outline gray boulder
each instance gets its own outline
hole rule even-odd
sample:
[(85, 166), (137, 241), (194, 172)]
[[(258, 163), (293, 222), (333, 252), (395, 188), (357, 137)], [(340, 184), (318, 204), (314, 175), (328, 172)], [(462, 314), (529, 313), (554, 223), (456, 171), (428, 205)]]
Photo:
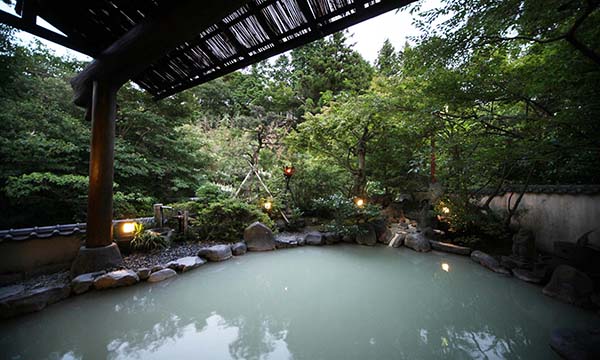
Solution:
[(340, 242), (341, 241), (341, 237), (340, 235), (333, 232), (326, 232), (322, 234), (325, 244), (330, 245), (336, 244)]
[[(291, 248), (299, 246), (299, 240), (297, 236), (293, 234), (289, 234), (283, 233), (275, 237), (275, 242), (277, 250), (278, 249), (282, 249)], [(303, 238), (302, 241), (304, 241)]]
[(406, 233), (396, 233), (392, 238), (388, 244), (388, 246), (395, 248), (398, 248), (402, 246), (406, 237)]
[(255, 222), (249, 226), (244, 230), (244, 240), (247, 246), (248, 251), (265, 251), (274, 250), (276, 246), (274, 239), (273, 232), (268, 227), (263, 224), (259, 222)]
[(166, 267), (179, 272), (186, 272), (197, 268), (206, 263), (206, 261), (200, 257), (196, 256), (190, 256), (184, 257), (167, 263)]
[(355, 239), (356, 243), (361, 244), (359, 245), (374, 246), (377, 242), (377, 238), (376, 233), (374, 228), (370, 226), (367, 226), (360, 230), (363, 230), (357, 234)]
[(564, 302), (580, 306), (588, 304), (594, 289), (594, 283), (586, 274), (568, 265), (560, 265), (555, 269), (549, 282), (543, 289), (543, 293)]
[(500, 264), (496, 259), (489, 255), (479, 250), (476, 250), (471, 253), (471, 259), (476, 262), (489, 269), (497, 273), (505, 275), (510, 275), (510, 271), (500, 265)]
[(94, 280), (94, 288), (98, 290), (120, 287), (125, 286), (129, 286), (135, 284), (140, 280), (135, 271), (127, 269), (123, 270), (114, 271), (98, 277)]
[(3, 296), (0, 300), (0, 318), (7, 318), (23, 314), (39, 311), (51, 304), (66, 298), (70, 295), (71, 290), (70, 286), (66, 286), (46, 287), (34, 289), (29, 291), (25, 291), (18, 287), (11, 287), (10, 291), (5, 291)]
[(431, 249), (431, 245), (428, 239), (421, 233), (417, 232), (407, 234), (404, 241), (404, 245), (416, 251), (421, 252), (429, 252)]
[(178, 274), (175, 270), (169, 268), (165, 268), (165, 269), (160, 270), (151, 274), (147, 281), (151, 283), (153, 283), (160, 282), (175, 276)]
[(212, 262), (224, 261), (230, 259), (232, 256), (231, 247), (228, 245), (214, 245), (214, 246), (203, 248), (198, 251), (198, 256), (206, 259)]
[(233, 255), (235, 256), (239, 256), (244, 255), (247, 251), (247, 247), (245, 243), (243, 242), (238, 242), (236, 243), (231, 245), (231, 250)]
[(152, 267), (150, 272), (153, 273), (161, 270), (165, 268), (166, 267), (161, 264), (157, 264), (159, 265), (155, 265)]
[(388, 245), (394, 236), (396, 234), (393, 234), (391, 230), (389, 228), (385, 227), (383, 231), (381, 233), (377, 234), (377, 241), (386, 245)]
[(76, 294), (80, 294), (88, 291), (93, 285), (94, 280), (98, 277), (102, 275), (106, 274), (106, 270), (97, 272), (82, 274), (74, 278), (71, 282), (71, 287), (72, 291)]
[(515, 277), (523, 281), (532, 283), (537, 284), (541, 284), (543, 281), (543, 276), (535, 273), (535, 272), (525, 269), (513, 269), (512, 272)]
[(140, 280), (142, 281), (147, 280), (151, 273), (151, 269), (147, 268), (141, 268), (137, 270), (137, 274)]
[(550, 347), (564, 359), (573, 360), (591, 360), (600, 359), (600, 329), (586, 330), (562, 329), (556, 329), (551, 333), (550, 340)]
[(308, 245), (319, 246), (324, 244), (324, 240), (322, 234), (319, 232), (313, 231), (305, 235), (304, 240), (306, 245)]
[(471, 251), (472, 251), (470, 247), (465, 247), (449, 243), (440, 242), (438, 241), (430, 240), (431, 247), (435, 250), (451, 253), (461, 255), (470, 255)]

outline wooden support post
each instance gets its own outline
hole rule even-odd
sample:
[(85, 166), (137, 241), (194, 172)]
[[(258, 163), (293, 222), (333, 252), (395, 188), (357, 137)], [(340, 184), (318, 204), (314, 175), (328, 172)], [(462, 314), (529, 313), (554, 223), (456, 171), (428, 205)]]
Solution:
[(162, 228), (163, 224), (163, 213), (162, 209), (163, 205), (162, 203), (158, 203), (153, 205), (154, 218), (155, 226), (159, 228)]
[(91, 111), (92, 117), (92, 135), (90, 153), (89, 190), (88, 195), (87, 231), (86, 247), (90, 248), (106, 246), (112, 244), (113, 192), (113, 175), (116, 105), (116, 88), (105, 82), (94, 81), (93, 86), (92, 107)]

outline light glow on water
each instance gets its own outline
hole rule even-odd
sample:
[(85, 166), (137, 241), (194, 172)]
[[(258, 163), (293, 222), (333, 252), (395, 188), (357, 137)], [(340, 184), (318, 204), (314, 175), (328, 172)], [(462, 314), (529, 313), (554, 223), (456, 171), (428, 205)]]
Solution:
[[(474, 263), (467, 257), (435, 253), (420, 254), (406, 248), (370, 247), (338, 245), (329, 247), (306, 247), (263, 253), (252, 253), (221, 263), (212, 263), (164, 282), (85, 294), (51, 306), (42, 312), (0, 323), (0, 359), (303, 359), (557, 359), (548, 344), (550, 331), (557, 327), (583, 327), (600, 325), (592, 314), (545, 297), (539, 287), (493, 273)], [(442, 264), (448, 264), (448, 274)]]

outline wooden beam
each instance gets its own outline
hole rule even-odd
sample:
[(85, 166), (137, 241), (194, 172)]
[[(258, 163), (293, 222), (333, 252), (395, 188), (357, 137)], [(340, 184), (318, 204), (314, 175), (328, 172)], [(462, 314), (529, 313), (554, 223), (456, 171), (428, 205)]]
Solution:
[(86, 236), (86, 247), (90, 248), (106, 246), (112, 243), (113, 194), (114, 154), (116, 107), (116, 97), (117, 89), (110, 84), (94, 80), (93, 87), (93, 97), (91, 109), (92, 125), (92, 134), (90, 152), (89, 180)]
[[(321, 31), (311, 31), (306, 34), (282, 43), (275, 47), (245, 58), (231, 66), (218, 69), (205, 76), (182, 83), (176, 84), (170, 89), (159, 94), (154, 97), (156, 101), (167, 97), (187, 89), (214, 79), (244, 67), (308, 43), (346, 28), (373, 17), (414, 2), (416, 0), (389, 0), (372, 5), (367, 8), (327, 25), (319, 29)], [(250, 51), (254, 50), (251, 47)], [(346, 11), (346, 9), (341, 10)]]
[(93, 57), (95, 53), (83, 45), (67, 37), (37, 25), (29, 20), (20, 18), (4, 11), (0, 11), (0, 23), (2, 23), (17, 29), (21, 30), (71, 49)]
[(75, 104), (84, 107), (88, 107), (91, 100), (92, 86), (94, 80), (106, 81), (118, 88), (179, 45), (196, 37), (199, 33), (220, 20), (247, 2), (247, 0), (225, 0), (217, 2), (212, 2), (189, 0), (174, 2), (169, 12), (158, 18), (148, 20), (137, 25), (105, 50), (77, 76), (70, 81), (75, 93)]

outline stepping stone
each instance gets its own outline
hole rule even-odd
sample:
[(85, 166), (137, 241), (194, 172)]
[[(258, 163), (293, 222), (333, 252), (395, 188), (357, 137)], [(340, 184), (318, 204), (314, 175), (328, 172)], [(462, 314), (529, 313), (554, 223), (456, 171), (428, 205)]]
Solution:
[(151, 274), (147, 281), (150, 283), (154, 283), (163, 281), (177, 275), (177, 272), (174, 270), (169, 268), (165, 268), (165, 269), (160, 270)]
[(200, 257), (196, 256), (190, 256), (188, 257), (184, 257), (167, 263), (166, 267), (174, 270), (178, 272), (186, 272), (193, 269), (197, 268), (206, 263), (206, 260)]

